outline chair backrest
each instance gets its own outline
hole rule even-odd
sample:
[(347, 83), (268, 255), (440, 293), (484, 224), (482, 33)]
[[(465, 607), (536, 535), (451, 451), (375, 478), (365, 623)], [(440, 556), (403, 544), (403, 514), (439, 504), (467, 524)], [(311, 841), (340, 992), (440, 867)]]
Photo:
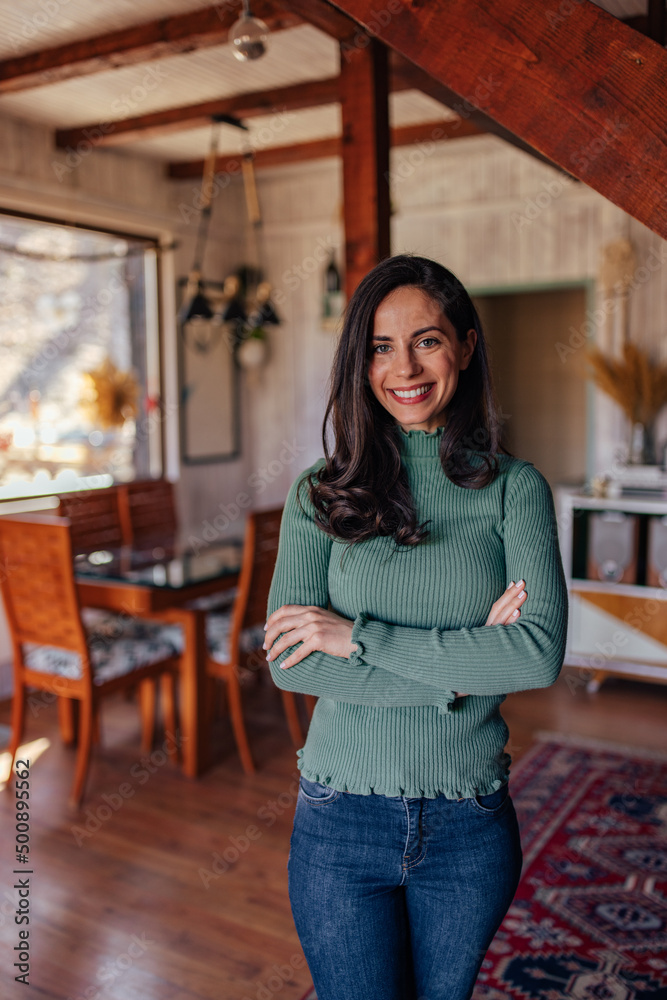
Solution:
[(233, 644), (241, 630), (265, 622), (268, 598), (277, 556), (280, 526), (283, 506), (263, 511), (249, 513), (247, 522), (243, 555), (243, 561), (239, 580), (231, 640)]
[(105, 488), (83, 491), (60, 495), (59, 515), (68, 519), (71, 524), (71, 535), (74, 554), (83, 554), (95, 551), (121, 548), (123, 542), (118, 487), (112, 486)]
[(169, 480), (160, 479), (132, 482), (119, 486), (120, 509), (124, 540), (137, 549), (150, 548), (156, 543), (173, 542), (177, 529), (177, 520), (173, 485)]
[(50, 645), (82, 652), (86, 647), (73, 571), (71, 534), (69, 522), (63, 518), (43, 516), (31, 518), (0, 517), (0, 583), (8, 620), (14, 643), (32, 642), (41, 645)]

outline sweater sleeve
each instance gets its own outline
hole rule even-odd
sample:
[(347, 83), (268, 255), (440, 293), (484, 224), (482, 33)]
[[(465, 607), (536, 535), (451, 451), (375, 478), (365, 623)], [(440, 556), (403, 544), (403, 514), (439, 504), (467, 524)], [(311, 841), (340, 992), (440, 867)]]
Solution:
[(533, 688), (547, 687), (556, 680), (564, 660), (568, 615), (567, 592), (559, 547), (553, 496), (545, 478), (534, 466), (527, 464), (521, 468), (508, 492), (504, 522), (504, 540), (507, 580), (524, 579), (527, 596), (518, 621), (509, 625), (497, 625), (447, 630), (405, 627), (374, 620), (362, 612), (356, 617), (351, 640), (358, 645), (357, 656), (365, 665), (379, 665), (405, 678), (474, 695), (498, 695)]
[[(441, 712), (448, 712), (455, 697), (454, 691), (444, 691), (440, 683), (436, 688), (367, 662), (362, 662), (355, 651), (347, 659), (315, 650), (294, 666), (284, 670), (279, 666), (302, 643), (298, 642), (285, 650), (269, 664), (273, 680), (279, 688), (328, 698), (337, 701), (370, 706), (391, 707), (437, 705)], [(306, 514), (300, 507), (297, 497), (300, 476), (292, 485), (286, 500), (281, 523), (278, 552), (268, 602), (267, 617), (284, 604), (310, 605), (325, 608), (329, 607), (328, 570), (332, 539), (316, 525), (306, 483), (298, 492)]]

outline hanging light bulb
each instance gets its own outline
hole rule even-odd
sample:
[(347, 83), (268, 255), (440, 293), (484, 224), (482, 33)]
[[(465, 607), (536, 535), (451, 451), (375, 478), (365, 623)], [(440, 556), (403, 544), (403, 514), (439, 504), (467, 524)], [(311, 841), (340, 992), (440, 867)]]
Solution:
[(269, 33), (269, 27), (261, 20), (253, 16), (250, 10), (249, 0), (243, 0), (243, 12), (231, 29), (228, 36), (231, 43), (234, 56), (241, 61), (255, 60), (265, 55)]

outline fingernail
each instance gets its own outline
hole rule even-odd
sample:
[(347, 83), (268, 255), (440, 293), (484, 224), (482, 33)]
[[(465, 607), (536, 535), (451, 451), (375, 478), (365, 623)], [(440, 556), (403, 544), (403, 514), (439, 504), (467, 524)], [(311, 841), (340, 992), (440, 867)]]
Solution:
[(270, 651), (266, 653), (266, 659), (267, 661), (271, 659), (271, 655), (272, 655)]
[(510, 581), (509, 585), (508, 585), (509, 587), (514, 586), (514, 581)]
[(520, 580), (514, 585), (518, 588), (522, 587), (523, 586), (525, 581), (521, 580)]
[(288, 665), (283, 663), (283, 664), (280, 665), (280, 669), (287, 669), (288, 667)]
[(520, 597), (520, 598), (525, 596), (526, 593), (525, 590), (522, 590), (518, 596)]
[(265, 641), (262, 645), (262, 648), (266, 650), (267, 648), (266, 642)]
[(510, 617), (514, 617), (518, 616), (519, 612), (519, 609), (517, 609), (512, 612), (512, 616)]
[(268, 626), (266, 622), (263, 626), (263, 629), (266, 630), (267, 630)]

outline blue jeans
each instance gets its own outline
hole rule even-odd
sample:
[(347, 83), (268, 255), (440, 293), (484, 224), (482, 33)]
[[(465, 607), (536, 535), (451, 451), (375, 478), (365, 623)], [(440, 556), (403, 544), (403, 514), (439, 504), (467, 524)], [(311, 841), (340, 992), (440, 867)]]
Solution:
[(517, 820), (507, 785), (489, 795), (461, 800), (395, 797), (344, 793), (301, 777), (288, 865), (289, 895), (296, 928), (320, 1000), (467, 1000), (471, 995), (484, 955), (511, 902), (519, 882), (522, 858)]

